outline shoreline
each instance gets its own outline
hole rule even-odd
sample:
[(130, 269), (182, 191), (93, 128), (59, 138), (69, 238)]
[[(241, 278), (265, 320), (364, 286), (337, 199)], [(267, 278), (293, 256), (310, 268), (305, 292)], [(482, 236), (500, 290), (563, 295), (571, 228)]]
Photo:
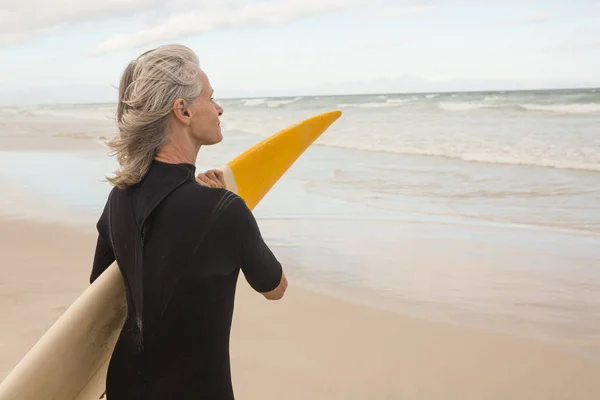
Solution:
[[(366, 274), (348, 285), (341, 276), (335, 282), (326, 270), (303, 269), (303, 265), (313, 265), (311, 258), (297, 253), (297, 245), (289, 245), (284, 242), (270, 244), (284, 264), (288, 265), (290, 278), (298, 278), (299, 287), (357, 305), (387, 311), (402, 317), (411, 317), (434, 323), (448, 324), (459, 328), (476, 329), (492, 333), (499, 333), (516, 338), (530, 339), (561, 347), (572, 354), (580, 356), (589, 349), (593, 352), (584, 354), (585, 358), (600, 362), (600, 340), (596, 340), (596, 332), (581, 330), (584, 326), (575, 326), (572, 330), (560, 332), (560, 329), (570, 328), (560, 321), (526, 319), (536, 315), (521, 315), (519, 310), (507, 308), (498, 314), (487, 314), (485, 309), (465, 310), (461, 305), (446, 301), (436, 293), (436, 283), (432, 281), (426, 298), (415, 297), (418, 293), (403, 297), (402, 292), (394, 293), (378, 290), (371, 286), (360, 286), (360, 279), (371, 280), (366, 271), (373, 268), (368, 264), (379, 262), (374, 258), (366, 257), (357, 262), (361, 272), (354, 271), (348, 275), (351, 280), (354, 273)], [(456, 278), (471, 280), (485, 278), (488, 285), (492, 283), (471, 266), (476, 260), (465, 255), (478, 250), (481, 245), (487, 246), (497, 241), (498, 246), (489, 248), (491, 260), (479, 260), (486, 267), (492, 269), (501, 265), (492, 259), (503, 248), (515, 253), (503, 260), (510, 262), (514, 258), (527, 257), (536, 262), (544, 261), (544, 256), (530, 257), (543, 249), (531, 249), (533, 253), (523, 253), (523, 249), (532, 245), (512, 237), (510, 246), (499, 238), (515, 235), (523, 235), (524, 231), (546, 235), (554, 241), (560, 240), (552, 237), (559, 235), (597, 240), (598, 236), (591, 232), (542, 226), (462, 221), (429, 221), (402, 219), (399, 228), (407, 232), (396, 245), (401, 247), (402, 263), (414, 263), (413, 268), (431, 270), (428, 275), (422, 275), (420, 279), (436, 280), (435, 274), (442, 272), (436, 264), (451, 262), (450, 268), (464, 270), (447, 282), (450, 290), (460, 288), (471, 290), (468, 283), (457, 285)], [(35, 196), (35, 186), (19, 188), (4, 182), (0, 174), (0, 182), (5, 188), (5, 194), (0, 201), (0, 221), (15, 221), (19, 223), (29, 223), (56, 224), (64, 228), (85, 231), (95, 226), (96, 217), (85, 200), (77, 198), (74, 205), (85, 205), (84, 209), (75, 209), (43, 196)], [(321, 251), (328, 248), (334, 255), (322, 254), (323, 259), (317, 256), (315, 261), (325, 267), (328, 262), (333, 263), (333, 270), (343, 274), (350, 270), (341, 267), (348, 259), (339, 243), (339, 238), (331, 242), (321, 243)], [(278, 238), (278, 229), (294, 230), (294, 223), (306, 224), (306, 219), (302, 217), (291, 220), (256, 216), (267, 238)], [(496, 238), (490, 242), (476, 238), (491, 228)], [(447, 252), (448, 258), (443, 256), (431, 258), (426, 253), (440, 251)], [(376, 219), (362, 227), (394, 221)], [(507, 296), (506, 292), (495, 292), (489, 287), (489, 296)], [(495, 307), (513, 307), (511, 303), (501, 303), (497, 297)], [(546, 258), (550, 266), (568, 262), (569, 258), (550, 264), (550, 260)], [(447, 247), (453, 243), (460, 246), (449, 253)], [(555, 301), (545, 307), (563, 306)], [(320, 251), (309, 246), (304, 252)], [(391, 275), (398, 279), (398, 272), (388, 271)], [(520, 276), (515, 276), (513, 282), (519, 284)], [(65, 153), (78, 154), (70, 149)], [(421, 285), (426, 285), (424, 281), (415, 281)], [(324, 230), (321, 235), (329, 237)], [(350, 218), (343, 223), (352, 223)], [(446, 290), (442, 284), (438, 289)], [(504, 279), (501, 274), (495, 278)], [(415, 274), (409, 269), (406, 273)], [(406, 284), (411, 285), (410, 279)]]
[[(454, 305), (444, 306), (432, 300), (431, 308), (420, 306), (417, 299), (401, 299), (396, 294), (382, 293), (371, 287), (356, 286), (318, 278), (306, 279), (303, 272), (298, 275), (298, 260), (294, 260), (290, 263), (284, 253), (287, 245), (269, 244), (285, 266), (286, 265), (288, 277), (296, 281), (296, 286), (302, 290), (359, 307), (364, 307), (390, 313), (397, 316), (411, 318), (428, 323), (449, 325), (459, 329), (473, 330), (515, 338), (542, 342), (561, 349), (565, 352), (600, 363), (600, 340), (594, 340), (589, 336), (581, 337), (581, 332), (573, 331), (577, 336), (542, 331), (540, 322), (524, 321), (525, 325), (519, 327), (515, 326), (515, 319), (520, 319), (516, 316), (505, 316), (504, 321), (500, 316), (490, 315), (486, 321), (484, 315), (477, 311), (468, 312)], [(53, 216), (35, 216), (27, 212), (20, 214), (15, 212), (9, 213), (0, 211), (0, 225), (15, 223), (25, 225), (55, 226), (88, 235), (91, 228), (95, 234), (96, 217), (88, 213), (76, 214), (58, 207), (52, 209), (46, 204), (30, 203), (34, 207), (39, 207)], [(594, 353), (582, 354), (584, 350), (580, 345), (593, 349)]]
[[(260, 210), (257, 216), (261, 229), (288, 269), (290, 278), (296, 278), (299, 287), (360, 306), (364, 306), (426, 321), (538, 341), (563, 348), (570, 353), (596, 361), (600, 360), (599, 330), (590, 324), (598, 313), (592, 311), (596, 304), (588, 293), (593, 285), (576, 286), (571, 279), (581, 279), (591, 272), (590, 263), (600, 257), (592, 243), (600, 243), (600, 236), (594, 231), (549, 225), (523, 224), (412, 213), (410, 209), (396, 216), (381, 212), (360, 217), (346, 209), (337, 209), (333, 215), (296, 215), (279, 206), (296, 194), (305, 195), (292, 184), (293, 174), (265, 202), (265, 216)], [(0, 137), (6, 159), (0, 166), (0, 183), (6, 190), (0, 201), (0, 219), (34, 223), (42, 222), (85, 231), (94, 226), (106, 188), (87, 178), (109, 170), (111, 160), (103, 154), (105, 147), (96, 141), (54, 137)], [(571, 276), (571, 266), (579, 270), (578, 275)], [(348, 240), (356, 245), (352, 248), (342, 244)], [(312, 199), (314, 205), (328, 199)], [(302, 205), (305, 210), (311, 208), (311, 203)], [(321, 237), (317, 243), (310, 237)]]
[[(292, 195), (305, 195), (292, 185), (292, 177), (279, 184), (277, 192), (265, 200), (265, 216), (260, 210), (256, 216), (262, 230), (289, 269), (291, 279), (297, 277), (303, 288), (329, 294), (345, 301), (429, 320), (565, 345), (575, 354), (594, 350), (590, 357), (600, 361), (599, 330), (589, 325), (598, 313), (583, 309), (597, 305), (586, 294), (556, 295), (552, 291), (590, 290), (572, 284), (567, 266), (572, 265), (581, 271), (576, 280), (589, 273), (591, 260), (600, 258), (600, 253), (592, 249), (594, 243), (600, 243), (600, 235), (593, 231), (545, 225), (523, 224), (431, 215), (423, 216), (410, 210), (390, 218), (383, 212), (360, 219), (356, 212), (338, 210), (332, 217), (318, 216), (313, 220), (302, 212), (294, 218), (286, 218), (290, 210), (277, 211)], [(0, 165), (0, 183), (6, 191), (0, 202), (0, 217), (60, 224), (84, 230), (94, 225), (107, 189), (102, 184), (90, 181), (88, 177), (110, 172), (111, 159), (102, 153), (107, 149), (98, 142), (67, 137), (0, 137), (6, 159)], [(536, 265), (544, 265), (545, 271), (530, 271)], [(327, 198), (317, 198), (312, 204), (319, 204)], [(551, 252), (560, 259), (554, 261), (548, 256)], [(356, 246), (342, 245), (347, 239)], [(304, 210), (310, 209), (311, 204), (303, 204)], [(590, 260), (577, 259), (587, 255)], [(312, 236), (321, 238), (317, 243)]]
[[(251, 291), (241, 273), (232, 328), (231, 349), (233, 382), (238, 397), (247, 399), (276, 398), (297, 399), (314, 398), (331, 399), (398, 398), (445, 399), (521, 398), (546, 400), (564, 398), (591, 399), (600, 396), (600, 363), (572, 355), (559, 348), (540, 341), (423, 320), (341, 300), (298, 287), (292, 280), (285, 298), (278, 302), (269, 302)], [(95, 227), (75, 228), (53, 223), (43, 223), (27, 220), (12, 220), (0, 217), (1, 263), (8, 267), (1, 270), (0, 312), (7, 328), (0, 332), (0, 374), (2, 379), (87, 286), (95, 242)]]

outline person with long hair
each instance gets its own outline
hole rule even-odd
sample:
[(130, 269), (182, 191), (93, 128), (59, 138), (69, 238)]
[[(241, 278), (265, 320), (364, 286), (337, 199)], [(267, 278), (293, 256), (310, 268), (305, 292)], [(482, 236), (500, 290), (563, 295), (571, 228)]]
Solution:
[(217, 169), (196, 174), (195, 162), (201, 147), (219, 143), (222, 139), (219, 119), (224, 110), (213, 99), (213, 90), (206, 74), (200, 67), (197, 55), (189, 48), (179, 45), (165, 45), (142, 54), (127, 66), (120, 80), (116, 118), (118, 133), (108, 144), (118, 159), (119, 168), (108, 180), (113, 186), (97, 224), (98, 236), (90, 282), (94, 282), (112, 262), (117, 262), (125, 284), (128, 314), (110, 361), (107, 377), (106, 394), (109, 400), (234, 399), (230, 366), (229, 343), (236, 287), (240, 270), (253, 289), (269, 300), (281, 299), (287, 287), (287, 281), (281, 265), (263, 239), (255, 218), (243, 199), (226, 189), (223, 175)]

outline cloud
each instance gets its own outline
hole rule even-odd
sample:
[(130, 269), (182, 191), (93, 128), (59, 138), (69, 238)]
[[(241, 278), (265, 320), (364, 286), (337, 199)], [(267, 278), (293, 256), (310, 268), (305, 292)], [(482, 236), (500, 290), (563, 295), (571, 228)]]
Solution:
[(100, 22), (120, 18), (130, 18), (126, 21), (147, 22), (148, 28), (140, 32), (115, 36), (100, 44), (94, 51), (95, 53), (129, 47), (142, 46), (157, 40), (170, 40), (216, 29), (230, 27), (284, 24), (302, 18), (318, 14), (342, 9), (357, 4), (364, 4), (367, 0), (261, 0), (252, 2), (245, 0), (167, 0), (104, 0), (98, 1), (76, 0), (34, 0), (26, 1), (0, 0), (0, 46), (15, 44), (41, 35), (45, 35), (71, 25), (96, 21)]
[(141, 10), (159, 6), (161, 2), (157, 0), (112, 0), (92, 1), (70, 0), (36, 0), (24, 1), (0, 0), (0, 46), (18, 43), (33, 37), (48, 33), (69, 24), (77, 23), (116, 17), (133, 15)]
[(424, 4), (423, 5), (407, 6), (397, 6), (385, 7), (377, 10), (372, 13), (372, 16), (379, 19), (400, 19), (416, 15), (424, 14), (429, 13), (435, 10), (436, 6), (432, 5)]
[(548, 13), (539, 13), (531, 15), (518, 19), (511, 21), (515, 24), (528, 24), (535, 23), (546, 22), (552, 19), (552, 16)]
[(142, 47), (159, 42), (175, 40), (219, 29), (258, 27), (282, 25), (313, 16), (363, 6), (361, 13), (366, 16), (381, 18), (402, 18), (431, 11), (435, 8), (424, 0), (405, 0), (404, 6), (390, 5), (395, 3), (387, 0), (227, 0), (105, 0), (97, 1), (75, 0), (32, 0), (28, 1), (0, 0), (0, 47), (19, 43), (38, 36), (48, 35), (70, 26), (86, 23), (123, 19), (122, 27), (143, 26), (141, 30), (128, 32), (124, 29), (121, 34), (109, 37), (90, 50), (87, 55), (97, 55), (118, 50)]
[(172, 13), (155, 25), (134, 33), (117, 35), (106, 40), (91, 50), (90, 55), (96, 55), (121, 49), (141, 47), (159, 41), (173, 40), (223, 28), (271, 26), (286, 24), (300, 19), (324, 13), (345, 9), (365, 2), (365, 0), (274, 0), (248, 3), (242, 5), (235, 1), (204, 6)]
[(122, 26), (145, 26), (141, 30), (122, 33), (108, 38), (90, 50), (87, 55), (97, 55), (117, 50), (141, 47), (158, 42), (175, 40), (219, 29), (257, 27), (281, 25), (317, 15), (368, 5), (361, 10), (362, 15), (378, 18), (395, 19), (429, 12), (435, 9), (427, 0), (406, 0), (404, 6), (392, 5), (394, 2), (383, 0), (265, 0), (250, 1), (246, 0), (110, 0), (94, 1), (78, 0), (32, 0), (28, 1), (0, 0), (0, 47), (19, 43), (38, 36), (48, 35), (70, 26), (86, 23), (123, 19)]

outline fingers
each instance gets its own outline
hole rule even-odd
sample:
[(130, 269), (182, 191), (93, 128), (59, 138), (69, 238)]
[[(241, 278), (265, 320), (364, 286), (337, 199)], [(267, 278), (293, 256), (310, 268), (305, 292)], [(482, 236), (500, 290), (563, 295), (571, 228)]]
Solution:
[(211, 187), (212, 183), (210, 181), (205, 175), (201, 173), (196, 176), (196, 181), (200, 184), (204, 186)]
[(216, 187), (222, 188), (226, 188), (223, 171), (219, 170), (215, 169), (216, 170), (210, 170), (206, 172), (206, 176), (210, 179), (214, 181), (218, 186)]
[(202, 185), (213, 188), (226, 188), (223, 172), (219, 170), (210, 170), (206, 172), (198, 174), (196, 177), (197, 182)]
[(223, 171), (219, 170), (215, 170), (215, 173), (219, 181), (219, 183), (220, 181), (225, 189), (226, 185), (224, 174)]
[(216, 188), (218, 187), (218, 183), (213, 180), (209, 178), (204, 174), (198, 174), (196, 178), (197, 182), (202, 185), (208, 187), (212, 188)]

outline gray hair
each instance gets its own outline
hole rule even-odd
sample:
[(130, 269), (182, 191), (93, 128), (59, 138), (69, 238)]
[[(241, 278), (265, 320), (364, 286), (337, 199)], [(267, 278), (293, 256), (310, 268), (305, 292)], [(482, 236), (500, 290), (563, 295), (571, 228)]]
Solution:
[(141, 181), (148, 171), (160, 148), (168, 142), (167, 130), (169, 118), (174, 103), (179, 97), (190, 103), (201, 94), (202, 85), (198, 77), (200, 69), (198, 57), (191, 49), (181, 45), (172, 44), (159, 47), (141, 55), (127, 66), (120, 80), (116, 120), (119, 133), (107, 143), (117, 157), (120, 168), (113, 177), (107, 178), (110, 183), (119, 188), (125, 188)]

